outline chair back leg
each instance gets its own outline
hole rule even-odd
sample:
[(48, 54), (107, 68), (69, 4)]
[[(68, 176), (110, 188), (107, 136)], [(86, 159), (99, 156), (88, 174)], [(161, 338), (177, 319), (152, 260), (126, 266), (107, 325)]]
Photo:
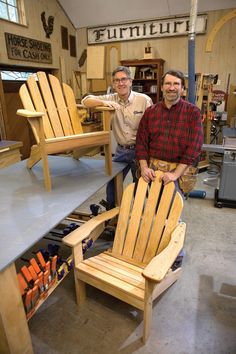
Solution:
[(46, 190), (50, 192), (52, 188), (50, 173), (49, 169), (48, 156), (46, 153), (42, 153), (42, 159), (43, 169), (44, 179), (44, 183)]

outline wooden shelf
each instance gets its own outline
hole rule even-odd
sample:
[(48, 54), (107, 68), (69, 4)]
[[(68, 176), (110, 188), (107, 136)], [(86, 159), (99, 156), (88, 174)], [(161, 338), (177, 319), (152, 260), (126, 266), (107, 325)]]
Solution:
[[(138, 92), (144, 93), (148, 95), (152, 98), (153, 102), (154, 103), (158, 102), (161, 97), (161, 79), (163, 75), (164, 65), (165, 60), (161, 59), (143, 59), (139, 60), (122, 60), (121, 65), (129, 67), (135, 67), (135, 71), (133, 81), (133, 86), (138, 86), (139, 82), (143, 86), (141, 90), (139, 88)], [(156, 92), (151, 92), (151, 86), (156, 86)]]

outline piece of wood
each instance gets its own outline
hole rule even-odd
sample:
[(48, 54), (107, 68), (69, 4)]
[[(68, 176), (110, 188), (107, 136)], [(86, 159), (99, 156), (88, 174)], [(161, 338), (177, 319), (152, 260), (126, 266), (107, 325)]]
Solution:
[[(64, 98), (63, 92), (59, 81), (55, 76), (51, 75), (49, 75), (49, 81), (51, 84), (51, 88), (53, 95), (54, 98), (54, 102), (56, 106), (56, 110), (58, 113), (60, 121), (60, 125), (62, 126), (63, 130), (63, 132), (65, 136), (75, 134), (75, 133), (73, 129), (69, 114), (68, 113), (68, 109), (65, 103)], [(54, 118), (51, 118), (51, 123), (53, 119)], [(75, 101), (73, 105), (76, 105)], [(77, 118), (78, 120), (78, 116), (77, 114)]]
[(126, 188), (123, 194), (120, 212), (116, 230), (116, 235), (118, 236), (114, 239), (113, 248), (113, 250), (112, 248), (114, 254), (121, 254), (122, 252), (125, 239), (127, 223), (130, 216), (131, 205), (133, 197), (134, 188), (134, 184), (129, 184)]
[(165, 227), (158, 249), (157, 254), (161, 252), (166, 248), (169, 243), (171, 236), (171, 234), (174, 230), (178, 224), (181, 216), (181, 214), (183, 207), (183, 199), (179, 192), (177, 192), (174, 199), (173, 204), (172, 202), (170, 213), (168, 217), (168, 220)]
[(0, 291), (1, 295), (0, 308), (0, 353), (9, 354), (23, 354), (21, 353), (33, 354), (33, 350), (31, 340), (24, 309), (18, 283), (15, 266), (16, 265), (12, 264), (4, 270), (0, 272)]
[(74, 94), (71, 88), (71, 87), (64, 83), (62, 84), (65, 97), (66, 103), (70, 117), (70, 119), (74, 134), (81, 134), (84, 132), (82, 127), (81, 122), (78, 116), (78, 112), (77, 105), (75, 99)]
[[(64, 136), (64, 132), (63, 129), (55, 103), (54, 98), (51, 91), (45, 72), (38, 72), (37, 75), (39, 82), (39, 86), (42, 94), (42, 98), (36, 97), (38, 98), (33, 98), (35, 103), (39, 100), (40, 102), (41, 100), (45, 102), (45, 108), (47, 112), (49, 118), (49, 122), (51, 125), (55, 135), (55, 137), (59, 137)], [(28, 81), (33, 83), (33, 81), (35, 86), (36, 86), (36, 82), (32, 76), (28, 79)]]
[(88, 46), (87, 49), (87, 79), (104, 79), (105, 65), (105, 47), (100, 45), (98, 46)]
[(138, 232), (140, 224), (141, 217), (145, 200), (147, 191), (147, 183), (142, 179), (140, 179), (139, 182), (136, 193), (136, 197), (132, 208), (131, 216), (129, 221), (128, 228), (125, 241), (124, 246), (122, 253), (124, 256), (132, 258), (133, 253), (136, 242)]
[(180, 223), (172, 233), (171, 238), (169, 243), (163, 251), (153, 258), (144, 270), (143, 274), (148, 280), (159, 282), (163, 280), (168, 271), (175, 260), (180, 251), (183, 247), (184, 240), (186, 227), (186, 223)]

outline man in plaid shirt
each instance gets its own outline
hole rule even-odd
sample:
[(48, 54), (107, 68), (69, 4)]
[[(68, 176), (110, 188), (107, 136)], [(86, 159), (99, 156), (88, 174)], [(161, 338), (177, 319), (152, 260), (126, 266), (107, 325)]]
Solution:
[(179, 71), (171, 70), (164, 74), (162, 81), (163, 100), (147, 108), (140, 122), (136, 140), (136, 158), (139, 163), (141, 174), (145, 181), (149, 182), (155, 178), (155, 174), (150, 161), (155, 160), (169, 163), (170, 169), (163, 173), (162, 178), (164, 185), (172, 181), (176, 181), (188, 170), (190, 166), (197, 166), (200, 155), (203, 142), (203, 131), (200, 114), (200, 110), (194, 105), (182, 99), (185, 82), (183, 73)]

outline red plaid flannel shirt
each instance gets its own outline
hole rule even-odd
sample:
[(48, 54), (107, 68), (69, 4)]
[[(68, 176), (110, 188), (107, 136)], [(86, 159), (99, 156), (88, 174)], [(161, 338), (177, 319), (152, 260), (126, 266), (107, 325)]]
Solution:
[(186, 101), (181, 98), (178, 102), (169, 109), (165, 105), (164, 101), (159, 102), (151, 107), (147, 108), (140, 122), (136, 139), (136, 156), (137, 160), (147, 160), (151, 157), (171, 162), (175, 162), (190, 165), (194, 165), (198, 160), (203, 142), (203, 131), (200, 113), (200, 110), (194, 105)]

